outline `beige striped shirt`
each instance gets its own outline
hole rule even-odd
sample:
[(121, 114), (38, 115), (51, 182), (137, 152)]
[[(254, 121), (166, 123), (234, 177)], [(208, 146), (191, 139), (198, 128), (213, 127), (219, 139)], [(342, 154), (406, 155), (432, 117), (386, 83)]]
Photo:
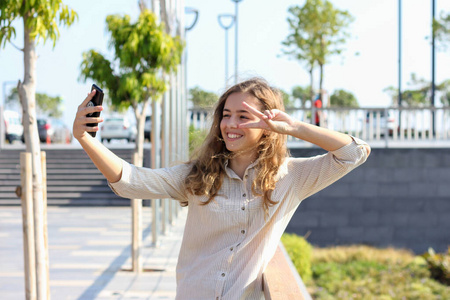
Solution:
[(115, 193), (123, 197), (148, 199), (171, 198), (178, 200), (188, 201), (188, 214), (177, 266), (177, 299), (221, 299), (225, 300), (248, 299), (264, 299), (262, 288), (262, 275), (268, 263), (274, 254), (281, 236), (301, 201), (331, 184), (364, 162), (367, 156), (363, 141), (353, 138), (353, 142), (337, 150), (323, 155), (307, 158), (287, 158), (280, 168), (276, 186), (271, 198), (279, 203), (269, 208), (269, 217), (265, 217), (261, 198), (253, 195), (250, 187), (255, 177), (255, 163), (248, 167), (242, 180), (230, 168), (226, 168), (226, 174), (218, 196), (208, 205), (198, 205), (208, 198), (204, 196), (193, 196), (184, 190), (184, 181), (191, 167), (185, 164), (163, 169), (139, 168), (124, 162), (121, 181), (109, 184)]

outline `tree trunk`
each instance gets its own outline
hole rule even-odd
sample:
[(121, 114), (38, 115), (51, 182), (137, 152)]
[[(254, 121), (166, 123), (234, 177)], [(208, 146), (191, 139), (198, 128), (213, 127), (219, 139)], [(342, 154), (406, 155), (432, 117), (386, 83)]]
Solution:
[(18, 88), (19, 98), (22, 105), (23, 113), (24, 136), (26, 145), (26, 151), (31, 153), (32, 161), (32, 175), (34, 218), (36, 266), (37, 299), (40, 300), (48, 299), (47, 282), (47, 275), (45, 259), (47, 250), (45, 247), (44, 230), (44, 214), (43, 191), (41, 167), (41, 163), (40, 142), (38, 134), (36, 115), (36, 103), (35, 96), (36, 90), (35, 73), (37, 56), (35, 50), (35, 42), (34, 37), (30, 37), (30, 31), (26, 26), (27, 17), (24, 15), (24, 78), (23, 83), (19, 81)]
[[(142, 241), (142, 199), (131, 199), (132, 215), (132, 251), (131, 255), (132, 261), (132, 271), (140, 274), (143, 270), (143, 265), (141, 257)], [(144, 130), (146, 111), (148, 104), (148, 100), (142, 102), (142, 109), (140, 112), (138, 105), (134, 103), (133, 108), (136, 120), (137, 132), (135, 143), (135, 149), (133, 155), (132, 162), (135, 166), (142, 167), (143, 163)]]
[(313, 78), (313, 66), (312, 64), (309, 71), (310, 75), (310, 99), (312, 107), (314, 103), (314, 92), (313, 83), (314, 85)]
[(169, 15), (170, 13), (167, 8), (166, 0), (160, 0), (160, 15), (161, 21), (165, 23), (165, 25), (166, 33), (170, 34), (172, 28), (171, 15)]
[(311, 123), (314, 124), (315, 124), (316, 120), (315, 119), (315, 111), (314, 100), (313, 77), (313, 65), (312, 63), (309, 71), (310, 75), (310, 92), (311, 110)]
[[(323, 80), (324, 74), (324, 64), (319, 64), (320, 69), (320, 73), (319, 88), (320, 98), (323, 105), (324, 99)], [(328, 105), (329, 107), (329, 103), (328, 101)]]
[(139, 108), (136, 106), (133, 107), (135, 115), (136, 120), (137, 132), (135, 144), (134, 156), (136, 160), (136, 161), (131, 162), (136, 166), (141, 167), (143, 166), (143, 157), (144, 135), (144, 128), (145, 124), (146, 112), (148, 104), (148, 100), (144, 101), (143, 100), (141, 112), (140, 110), (139, 112)]

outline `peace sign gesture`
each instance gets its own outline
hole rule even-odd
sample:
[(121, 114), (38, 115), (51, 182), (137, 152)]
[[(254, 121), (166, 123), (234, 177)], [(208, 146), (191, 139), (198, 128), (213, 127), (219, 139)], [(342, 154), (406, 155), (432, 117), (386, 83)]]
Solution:
[(251, 106), (245, 102), (243, 102), (244, 107), (246, 107), (251, 114), (260, 119), (256, 122), (249, 122), (239, 125), (239, 128), (257, 128), (271, 131), (282, 134), (289, 134), (292, 132), (294, 121), (288, 114), (278, 109), (266, 110), (263, 113)]

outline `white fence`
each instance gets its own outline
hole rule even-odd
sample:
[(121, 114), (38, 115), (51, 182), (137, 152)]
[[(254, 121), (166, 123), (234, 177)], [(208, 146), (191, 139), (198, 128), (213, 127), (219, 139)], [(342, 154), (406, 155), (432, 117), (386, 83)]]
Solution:
[[(420, 144), (425, 145), (433, 143), (446, 142), (450, 142), (450, 107), (443, 107), (439, 108), (338, 108), (306, 109), (288, 108), (286, 111), (292, 116), (299, 120), (309, 123), (315, 123), (316, 114), (319, 116), (319, 122), (320, 126), (334, 130), (347, 133), (373, 144), (377, 144), (384, 147), (403, 146), (414, 144)], [(190, 109), (188, 112), (188, 124), (193, 126), (197, 129), (208, 129), (211, 125), (209, 114), (212, 110), (200, 109)], [(302, 146), (306, 146), (304, 142), (298, 140), (292, 137), (288, 137), (288, 142), (291, 147)]]

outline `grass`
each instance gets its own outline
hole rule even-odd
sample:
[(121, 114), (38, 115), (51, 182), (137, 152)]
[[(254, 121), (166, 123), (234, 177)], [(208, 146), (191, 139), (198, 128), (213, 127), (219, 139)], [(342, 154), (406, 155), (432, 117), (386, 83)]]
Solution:
[[(422, 256), (417, 256), (407, 250), (391, 248), (378, 248), (361, 245), (341, 246), (325, 248), (312, 248), (310, 259), (311, 266), (310, 277), (305, 279), (302, 275), (303, 269), (300, 273), (313, 299), (322, 300), (340, 299), (369, 300), (374, 299), (378, 300), (411, 299), (417, 300), (450, 299), (450, 286), (433, 279), (427, 260)], [(294, 247), (298, 254), (304, 241), (286, 243), (282, 240), (288, 253), (292, 258), (290, 248)]]

